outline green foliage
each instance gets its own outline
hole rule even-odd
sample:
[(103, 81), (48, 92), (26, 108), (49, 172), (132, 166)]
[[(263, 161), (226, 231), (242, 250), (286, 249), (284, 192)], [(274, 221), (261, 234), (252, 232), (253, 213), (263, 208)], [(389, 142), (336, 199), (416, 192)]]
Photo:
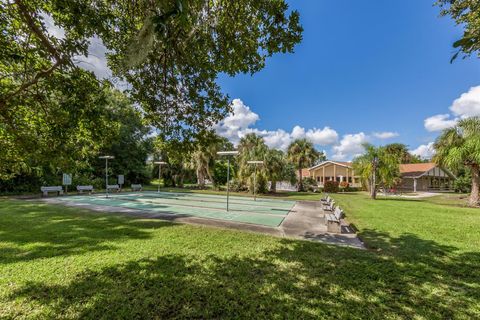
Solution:
[(315, 179), (311, 177), (305, 177), (307, 178), (303, 178), (302, 184), (305, 191), (309, 191), (311, 192), (316, 190), (318, 185)]
[(474, 54), (480, 57), (480, 7), (477, 0), (439, 0), (435, 3), (442, 8), (441, 14), (444, 16), (450, 16), (454, 19), (456, 23), (464, 28), (464, 32), (461, 39), (454, 42), (453, 46), (459, 50), (452, 56), (452, 61), (456, 59), (462, 51), (467, 56)]
[[(238, 157), (238, 167), (237, 178), (239, 182), (245, 184), (250, 192), (253, 193), (254, 187), (253, 180), (254, 182), (255, 167), (257, 167), (257, 176), (264, 174), (265, 169), (265, 157), (269, 149), (262, 138), (254, 133), (250, 133), (241, 139), (238, 145), (239, 156)], [(266, 190), (266, 179), (257, 180), (257, 184), (256, 190)], [(264, 161), (264, 165), (253, 165), (248, 163), (248, 161)], [(264, 185), (259, 185), (258, 183), (264, 183)]]
[(325, 181), (324, 184), (323, 192), (328, 193), (338, 193), (339, 189), (339, 182), (330, 180), (331, 181)]
[[(285, 1), (256, 0), (228, 1), (93, 1), (17, 0), (0, 3), (0, 139), (0, 180), (10, 180), (19, 175), (37, 176), (39, 172), (50, 172), (56, 176), (63, 170), (72, 172), (78, 169), (83, 175), (98, 174), (97, 161), (93, 159), (101, 152), (115, 153), (119, 158), (112, 164), (115, 171), (136, 173), (126, 178), (136, 182), (148, 180), (149, 173), (143, 167), (142, 161), (149, 146), (140, 137), (144, 129), (143, 121), (155, 126), (163, 140), (177, 140), (179, 145), (191, 143), (201, 133), (207, 131), (229, 111), (228, 98), (217, 84), (218, 74), (255, 73), (264, 67), (266, 58), (276, 53), (292, 52), (296, 43), (300, 42), (302, 30), (298, 12), (289, 9)], [(120, 118), (133, 119), (130, 113), (111, 120), (108, 107), (111, 91), (108, 84), (99, 82), (92, 73), (79, 68), (88, 52), (89, 43), (94, 36), (103, 41), (109, 51), (109, 65), (113, 71), (115, 79), (126, 80), (129, 84), (128, 94), (137, 108), (141, 108), (142, 126), (135, 120), (131, 126), (119, 123)], [(170, 153), (171, 165), (167, 173), (179, 184), (183, 184), (186, 169), (178, 157)], [(51, 31), (51, 23), (64, 30), (63, 37)], [(133, 140), (123, 141), (126, 136), (133, 136)]]
[(465, 176), (457, 177), (457, 178), (454, 182), (454, 188), (455, 192), (462, 193), (470, 193), (471, 191), (471, 177), (472, 176), (469, 175)]
[(298, 172), (298, 191), (304, 191), (302, 180), (301, 170), (305, 168), (310, 167), (315, 163), (321, 159), (325, 159), (324, 154), (319, 152), (314, 148), (313, 143), (305, 139), (297, 139), (290, 144), (287, 151), (287, 157), (289, 162), (294, 165)]
[(419, 163), (423, 161), (418, 157), (419, 156), (413, 155), (408, 151), (408, 149), (407, 145), (400, 143), (392, 143), (384, 146), (386, 152), (391, 154), (398, 158), (401, 164), (414, 163)]
[(472, 177), (471, 184), (470, 205), (476, 206), (480, 204), (480, 198), (479, 194), (480, 186), (480, 117), (473, 117), (460, 120), (454, 128), (445, 129), (435, 142), (434, 147), (436, 152), (433, 160), (438, 164), (455, 170), (464, 167), (469, 168)]
[(399, 165), (401, 160), (398, 154), (390, 152), (384, 147), (376, 147), (370, 144), (364, 144), (365, 152), (364, 154), (355, 158), (353, 162), (353, 166), (355, 173), (361, 177), (363, 183), (367, 185), (372, 199), (376, 199), (376, 194), (379, 186), (385, 188), (389, 188), (399, 183), (400, 179)]

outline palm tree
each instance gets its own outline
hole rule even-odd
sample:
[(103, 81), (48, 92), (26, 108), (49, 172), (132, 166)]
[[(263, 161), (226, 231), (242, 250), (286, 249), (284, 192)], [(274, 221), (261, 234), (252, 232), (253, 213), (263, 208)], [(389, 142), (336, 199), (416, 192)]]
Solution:
[(240, 139), (238, 147), (239, 154), (238, 161), (239, 170), (238, 171), (238, 177), (242, 184), (247, 184), (251, 192), (255, 188), (258, 190), (265, 190), (265, 179), (263, 179), (265, 174), (265, 166), (262, 166), (257, 173), (260, 179), (257, 179), (257, 186), (253, 186), (254, 167), (248, 163), (248, 161), (255, 160), (264, 160), (266, 154), (269, 149), (262, 138), (254, 133), (250, 133)]
[(210, 165), (216, 154), (216, 149), (214, 145), (205, 147), (198, 146), (196, 150), (192, 153), (191, 157), (191, 161), (189, 167), (195, 169), (197, 178), (197, 183), (200, 188), (205, 188), (205, 180), (207, 177), (210, 181), (214, 181), (213, 180), (210, 169)]
[(265, 156), (265, 163), (264, 167), (266, 172), (267, 179), (271, 182), (270, 191), (272, 192), (276, 192), (276, 187), (277, 181), (279, 181), (283, 178), (284, 170), (286, 163), (285, 155), (282, 151), (274, 149), (269, 149)]
[(451, 168), (458, 168), (463, 165), (471, 169), (471, 192), (468, 205), (475, 206), (480, 206), (479, 192), (480, 188), (480, 117), (472, 117), (466, 119), (460, 120), (455, 127), (444, 130), (442, 134), (437, 139), (434, 145), (435, 153), (433, 160), (439, 165)]
[(355, 158), (353, 162), (353, 167), (356, 173), (361, 177), (363, 182), (366, 184), (372, 199), (376, 199), (378, 185), (383, 187), (385, 189), (393, 186), (399, 182), (399, 170), (400, 158), (398, 155), (390, 153), (388, 149), (384, 147), (376, 147), (370, 144), (364, 144), (365, 152), (364, 154)]
[(298, 191), (303, 191), (302, 174), (302, 170), (303, 168), (312, 166), (317, 160), (320, 156), (320, 154), (314, 147), (313, 143), (305, 139), (297, 139), (290, 144), (287, 150), (287, 157), (290, 162), (295, 165), (295, 166), (298, 171), (298, 186), (297, 184)]

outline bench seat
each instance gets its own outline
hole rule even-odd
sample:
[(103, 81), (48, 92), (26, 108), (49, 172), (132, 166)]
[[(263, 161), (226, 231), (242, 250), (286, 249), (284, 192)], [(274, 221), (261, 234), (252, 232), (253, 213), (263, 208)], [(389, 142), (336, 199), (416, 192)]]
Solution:
[(120, 190), (120, 186), (117, 184), (113, 185), (107, 185), (107, 190), (113, 190), (119, 192)]
[(54, 192), (58, 194), (56, 195), (63, 195), (63, 190), (62, 186), (45, 186), (41, 187), (42, 196), (48, 196), (49, 191), (50, 192)]
[(90, 194), (94, 191), (94, 187), (91, 185), (87, 185), (81, 186), (83, 185), (79, 185), (75, 188), (77, 188), (78, 193), (83, 193), (85, 191), (89, 192)]
[(327, 226), (327, 230), (328, 232), (337, 233), (341, 233), (341, 220), (343, 216), (343, 211), (338, 207), (336, 207), (334, 213), (331, 213), (325, 214), (325, 223)]
[(131, 190), (134, 191), (142, 191), (142, 185), (140, 184), (132, 184), (131, 186)]

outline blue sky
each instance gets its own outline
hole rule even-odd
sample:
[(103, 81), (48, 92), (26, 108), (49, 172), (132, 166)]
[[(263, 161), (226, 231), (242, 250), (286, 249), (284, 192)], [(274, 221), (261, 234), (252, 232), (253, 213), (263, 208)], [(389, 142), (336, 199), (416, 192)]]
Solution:
[(359, 152), (361, 142), (367, 141), (377, 144), (403, 142), (423, 157), (431, 156), (431, 143), (442, 129), (455, 123), (456, 119), (480, 113), (480, 86), (480, 62), (479, 58), (458, 59), (450, 65), (450, 59), (454, 52), (451, 44), (460, 37), (463, 30), (448, 17), (439, 17), (439, 8), (433, 6), (434, 1), (426, 0), (387, 1), (383, 0), (318, 0), (291, 1), (290, 7), (299, 11), (304, 29), (303, 40), (295, 49), (295, 54), (277, 55), (268, 59), (266, 68), (254, 75), (223, 76), (218, 80), (223, 89), (235, 102), (236, 114), (229, 117), (219, 127), (219, 132), (235, 141), (246, 132), (256, 132), (264, 136), (271, 146), (282, 148), (295, 137), (307, 137), (316, 143), (318, 149), (326, 151), (330, 159), (349, 160)]

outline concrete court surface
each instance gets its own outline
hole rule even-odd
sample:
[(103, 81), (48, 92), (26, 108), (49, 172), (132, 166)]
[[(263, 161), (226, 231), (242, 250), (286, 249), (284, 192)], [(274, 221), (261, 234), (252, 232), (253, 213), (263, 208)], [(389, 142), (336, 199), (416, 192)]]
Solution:
[[(269, 218), (265, 223), (263, 219), (258, 220), (249, 218), (250, 212), (233, 215), (234, 220), (223, 219), (220, 207), (215, 209), (217, 196), (210, 195), (205, 196), (192, 194), (192, 204), (185, 204), (186, 198), (182, 198), (178, 205), (171, 199), (176, 194), (167, 194), (165, 197), (159, 200), (157, 208), (153, 210), (148, 206), (143, 205), (133, 206), (127, 202), (119, 204), (119, 200), (128, 199), (129, 194), (119, 195), (116, 201), (111, 201), (112, 205), (107, 202), (101, 202), (103, 195), (90, 196), (73, 196), (44, 198), (42, 200), (48, 203), (84, 208), (100, 212), (125, 214), (141, 218), (153, 218), (182, 223), (203, 225), (262, 233), (282, 237), (299, 239), (358, 248), (364, 248), (363, 244), (346, 222), (342, 220), (342, 234), (328, 233), (324, 220), (324, 214), (320, 202), (314, 201), (296, 201), (298, 202), (262, 198), (258, 200), (266, 200), (259, 203), (260, 209), (251, 206), (247, 198), (233, 197), (233, 206), (237, 209), (241, 207), (247, 210), (266, 210), (258, 215)], [(205, 198), (215, 215), (206, 215), (194, 205), (199, 203)], [(203, 214), (191, 215), (187, 213), (194, 210)], [(280, 213), (270, 213), (269, 205)], [(74, 201), (78, 199), (84, 199), (88, 197), (88, 201)], [(284, 215), (283, 208), (287, 208)], [(254, 223), (259, 220), (259, 224)]]

